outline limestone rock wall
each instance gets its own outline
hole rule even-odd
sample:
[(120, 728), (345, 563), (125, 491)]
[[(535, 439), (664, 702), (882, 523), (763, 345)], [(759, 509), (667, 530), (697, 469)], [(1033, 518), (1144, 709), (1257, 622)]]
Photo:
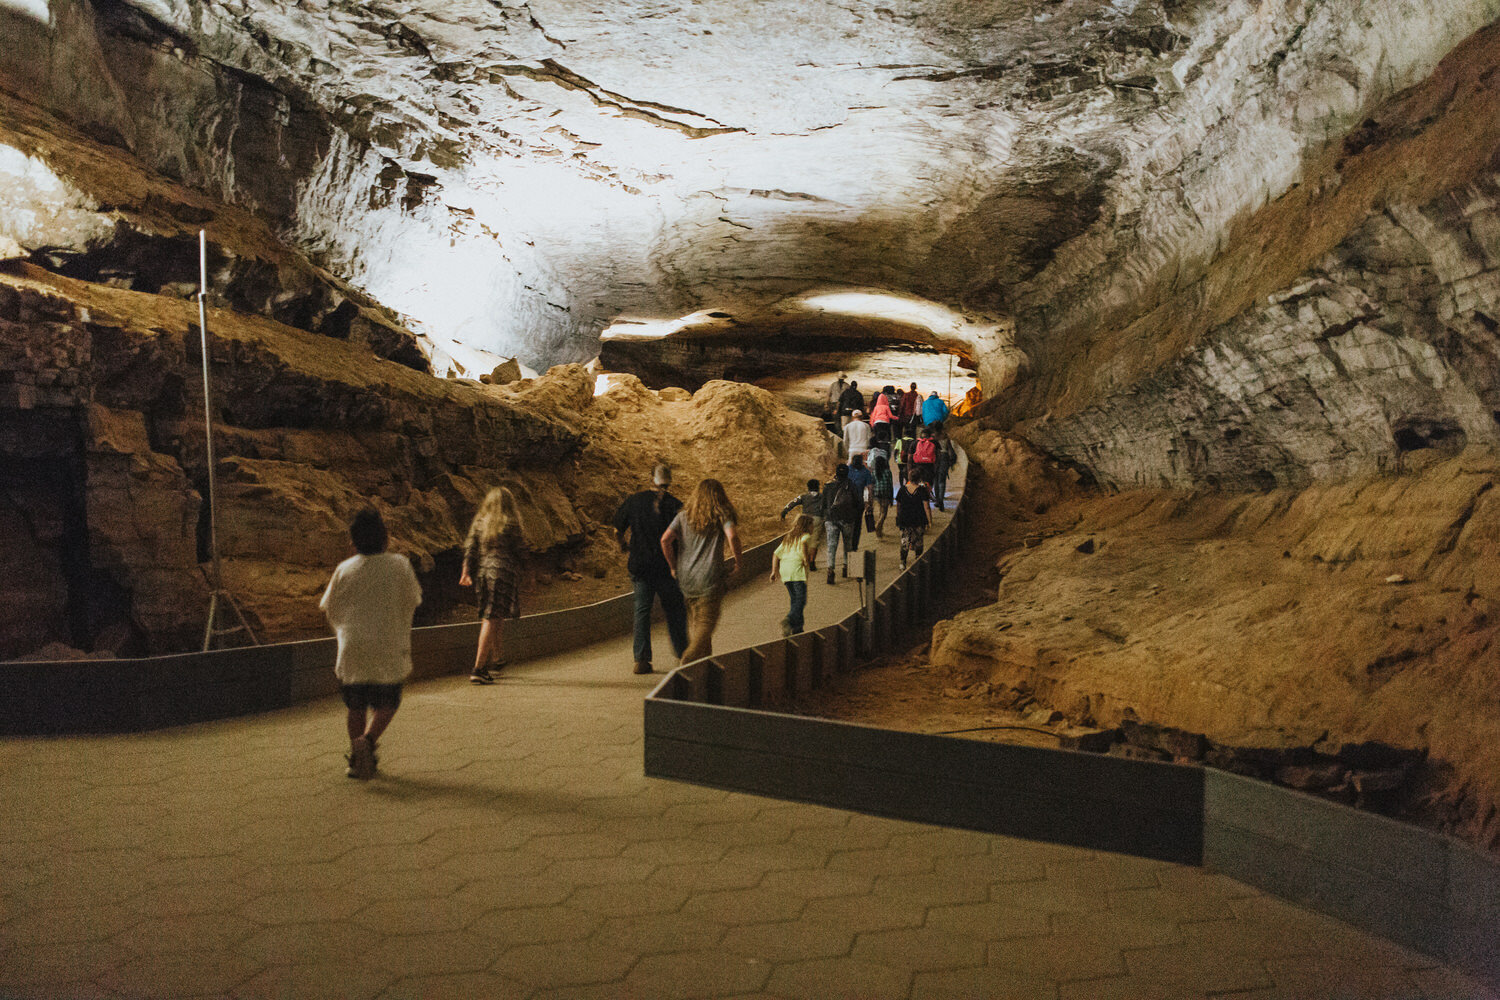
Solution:
[(1430, 752), (1436, 777), (1428, 789), (1428, 819), (1492, 848), (1500, 845), (1500, 753), (1492, 734), (1500, 709), (1495, 657), (1500, 648), (1500, 525), (1500, 462), (1493, 451), (1473, 448), (1400, 476), (1368, 476), (1252, 494), (1133, 489), (1101, 498), (1047, 474), (1040, 460), (988, 431), (970, 443), (971, 460), (982, 466), (986, 498), (973, 544), (982, 551), (996, 535), (1010, 535), (993, 604), (961, 613), (934, 628), (932, 659), (941, 683), (988, 683), (1003, 692), (1020, 689), (1075, 720), (1109, 727), (1131, 718), (1181, 727), (1230, 743), (1270, 747), (1375, 740)]
[[(597, 331), (620, 314), (667, 317), (841, 284), (895, 289), (987, 313), (1014, 313), (1034, 379), (1015, 399), (1019, 415), (1082, 407), (1127, 386), (1242, 309), (1242, 290), (1280, 288), (1347, 233), (1378, 199), (1380, 185), (1346, 184), (1343, 197), (1327, 192), (1319, 163), (1395, 95), (1430, 77), (1445, 56), (1500, 16), (1500, 0), (1158, 0), (1102, 6), (1094, 2), (870, 5), (784, 0), (748, 5), (583, 8), (556, 0), (517, 5), (409, 0), (376, 11), (342, 0), (232, 4), (216, 0), (52, 1), (5, 9), (7, 83), (165, 172), (274, 220), (302, 250), (426, 330), (439, 354), (480, 346), (538, 365), (593, 356)], [(1294, 197), (1327, 221), (1307, 231), (1309, 252), (1285, 273), (1241, 223), (1302, 185), (1319, 187), (1319, 198)], [(1474, 140), (1446, 152), (1483, 144), (1492, 129), (1478, 115), (1466, 121)], [(965, 352), (984, 363), (1000, 344), (973, 343)]]
[(1500, 94), (1491, 83), (1500, 64), (1500, 9), (1491, 3), (1431, 4), (1374, 2), (1349, 4), (1233, 4), (1217, 9), (1189, 8), (1172, 22), (1190, 36), (1171, 72), (1183, 89), (1181, 97), (1158, 107), (1122, 145), (1144, 142), (1145, 154), (1130, 155), (1111, 184), (1108, 211), (1089, 232), (1061, 247), (1049, 267), (1012, 296), (1019, 345), (1032, 362), (1031, 378), (1011, 394), (1002, 410), (1012, 418), (1069, 414), (1132, 387), (1178, 357), (1213, 329), (1285, 288), (1386, 204), (1397, 201), (1421, 205), (1480, 176), (1500, 149)]
[(385, 309), (287, 247), (261, 217), (221, 203), (145, 169), (136, 159), (85, 135), (55, 116), (0, 90), (0, 259), (23, 259), (66, 276), (154, 294), (191, 298), (198, 292), (200, 271), (197, 231), (201, 226), (208, 235), (209, 302), (358, 344), (418, 370), (428, 370), (428, 362), (415, 337)]
[(1487, 175), (1421, 206), (1397, 202), (1369, 220), (1298, 282), (1261, 306), (1218, 328), (1182, 360), (1169, 364), (1128, 391), (1069, 416), (1023, 425), (1030, 441), (1080, 466), (1109, 487), (1210, 485), (1233, 489), (1264, 488), (1399, 469), (1412, 453), (1429, 448), (1453, 454), (1469, 444), (1500, 445), (1500, 174)]
[[(187, 302), (60, 278), (29, 265), (11, 263), (0, 275), (0, 467), (0, 518), (16, 529), (3, 547), (6, 563), (30, 568), (5, 578), (19, 610), (0, 630), (0, 656), (14, 656), (49, 641), (121, 654), (189, 649), (200, 640), (209, 596), (201, 564), (206, 558), (205, 463), (196, 307)], [(424, 613), (439, 616), (453, 600), (454, 555), (483, 490), (502, 483), (515, 485), (527, 516), (527, 544), (538, 553), (583, 541), (585, 525), (559, 483), (584, 442), (577, 415), (556, 404), (539, 413), (523, 391), (435, 379), (345, 344), (253, 317), (215, 309), (211, 314), (220, 487), (218, 528), (226, 582), (266, 638), (320, 633), (316, 597), (332, 566), (348, 554), (347, 524), (354, 511), (372, 502), (385, 513), (398, 548), (413, 558), (434, 596)], [(546, 393), (584, 405), (592, 399), (592, 379), (577, 368), (556, 372)]]

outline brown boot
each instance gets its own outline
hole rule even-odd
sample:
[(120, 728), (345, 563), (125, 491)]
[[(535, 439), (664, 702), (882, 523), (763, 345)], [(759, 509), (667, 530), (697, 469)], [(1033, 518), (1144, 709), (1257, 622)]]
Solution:
[(638, 675), (650, 674), (653, 673), (653, 667), (651, 662), (647, 661), (636, 661), (634, 665), (634, 673)]

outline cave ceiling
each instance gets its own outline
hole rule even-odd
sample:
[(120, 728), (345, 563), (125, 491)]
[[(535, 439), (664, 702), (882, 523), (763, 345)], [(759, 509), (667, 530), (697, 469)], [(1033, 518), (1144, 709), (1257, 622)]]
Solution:
[[(1257, 2), (1246, 0), (848, 0), (587, 3), (544, 0), (518, 5), (479, 0), (80, 3), (54, 0), (48, 9), (49, 64), (30, 81), (52, 107), (129, 148), (152, 167), (259, 211), (317, 260), (412, 320), (443, 353), (478, 347), (535, 365), (592, 357), (609, 325), (716, 312), (753, 324), (810, 289), (884, 289), (962, 311), (984, 335), (964, 345), (966, 357), (1014, 359), (1010, 322), (1027, 350), (1204, 268), (1232, 222), (1298, 183), (1303, 163), (1387, 97), (1425, 78), (1449, 49), (1500, 15), (1500, 0)], [(3, 15), (16, 23), (39, 0), (8, 0)]]

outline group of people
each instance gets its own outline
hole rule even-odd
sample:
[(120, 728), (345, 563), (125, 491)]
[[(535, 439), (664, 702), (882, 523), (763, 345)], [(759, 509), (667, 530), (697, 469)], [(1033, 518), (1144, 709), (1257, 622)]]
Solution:
[[(347, 712), (347, 730), (350, 742), (347, 775), (360, 779), (372, 778), (377, 768), (376, 744), (399, 709), (404, 681), (412, 674), (411, 631), (413, 616), (423, 597), (409, 558), (388, 551), (388, 529), (377, 510), (363, 509), (355, 515), (348, 530), (355, 554), (337, 565), (319, 603), (337, 637), (336, 673)], [(518, 617), (523, 543), (520, 507), (509, 488), (491, 489), (480, 505), (466, 540), (459, 584), (474, 587), (481, 622), (476, 661), (469, 680), (480, 685), (494, 683), (492, 671), (501, 661), (503, 620)]]
[[(882, 537), (890, 506), (895, 505), (902, 567), (922, 551), (932, 503), (942, 510), (946, 473), (955, 453), (941, 426), (948, 411), (935, 392), (922, 402), (914, 384), (903, 394), (885, 386), (870, 405), (873, 423), (865, 423), (857, 384), (840, 378), (829, 391), (842, 424), (848, 461), (839, 463), (827, 484), (815, 479), (781, 511), (783, 520), (795, 507), (803, 508), (774, 551), (770, 576), (786, 585), (790, 609), (780, 625), (786, 636), (803, 631), (809, 574), (817, 572), (820, 541), (827, 541), (827, 584), (838, 582), (835, 566), (842, 547), (842, 577), (848, 577), (850, 551), (858, 551), (862, 529)], [(684, 664), (710, 655), (728, 581), (742, 561), (737, 512), (720, 481), (702, 479), (686, 503), (671, 495), (672, 469), (660, 464), (653, 471), (653, 485), (624, 499), (612, 520), (634, 589), (634, 672), (653, 673), (651, 630), (653, 608), (660, 603), (674, 653)], [(408, 558), (388, 551), (388, 531), (378, 512), (368, 508), (355, 515), (348, 532), (356, 554), (338, 564), (319, 602), (339, 640), (335, 670), (347, 710), (348, 776), (367, 780), (376, 772), (376, 745), (400, 706), (403, 683), (411, 672), (411, 622), (423, 594)], [(465, 541), (459, 584), (474, 589), (481, 624), (471, 683), (491, 685), (503, 658), (503, 622), (519, 616), (524, 522), (511, 489), (491, 489), (479, 506)]]
[(840, 373), (829, 388), (824, 416), (830, 427), (836, 419), (840, 430), (857, 417), (868, 417), (868, 421), (874, 428), (884, 424), (895, 430), (897, 436), (945, 420), (949, 412), (947, 404), (934, 389), (924, 400), (914, 381), (905, 391), (888, 384), (872, 394), (867, 404), (857, 382), (849, 379), (847, 373)]
[[(904, 483), (915, 469), (921, 482), (927, 485), (939, 510), (944, 509), (947, 473), (956, 460), (956, 450), (946, 434), (947, 405), (934, 390), (924, 401), (914, 382), (904, 391), (888, 385), (872, 395), (868, 421), (858, 383), (841, 374), (829, 389), (830, 408), (829, 426), (836, 413), (842, 437), (842, 450), (853, 470), (864, 469), (880, 483)], [(888, 507), (894, 489), (875, 490)]]

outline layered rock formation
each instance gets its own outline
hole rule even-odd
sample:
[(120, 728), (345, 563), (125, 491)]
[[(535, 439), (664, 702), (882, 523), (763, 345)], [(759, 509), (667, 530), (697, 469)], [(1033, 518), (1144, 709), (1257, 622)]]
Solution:
[[(40, 525), (16, 534), (16, 551), (40, 550), (38, 573), (11, 579), (11, 587), (47, 596), (46, 613), (21, 621), (0, 648), (12, 656), (43, 636), (87, 648), (108, 641), (121, 653), (189, 648), (200, 637), (209, 596), (199, 565), (206, 558), (202, 395), (195, 308), (189, 303), (63, 279), (28, 265), (12, 265), (0, 279), (0, 318), (5, 331), (5, 466), (21, 473), (6, 483), (6, 510)], [(263, 320), (213, 310), (215, 405), (227, 426), (216, 443), (221, 458), (219, 537), (228, 585), (270, 637), (306, 634), (316, 623), (315, 595), (330, 565), (347, 554), (346, 520), (369, 501), (385, 509), (394, 534), (430, 573), (436, 556), (453, 551), (476, 494), (511, 467), (565, 462), (581, 448), (582, 433), (562, 410), (538, 414), (520, 395), (441, 381), (325, 338)], [(530, 543), (539, 551), (582, 538), (583, 527), (549, 470), (529, 479)], [(580, 371), (573, 379), (584, 401), (591, 399), (591, 380)], [(33, 479), (15, 460), (47, 473)]]
[(1405, 456), (1420, 449), (1460, 452), (1467, 444), (1500, 446), (1500, 174), (1487, 174), (1422, 206), (1396, 201), (1368, 221), (1294, 285), (1216, 329), (1183, 358), (1167, 364), (1129, 390), (1071, 415), (1021, 425), (1028, 438), (1055, 455), (1065, 457), (1109, 487), (1210, 485), (1231, 489), (1256, 489), (1400, 469)]
[[(719, 474), (744, 506), (750, 537), (771, 534), (782, 497), (825, 468), (831, 441), (814, 419), (794, 416), (763, 390), (722, 383), (662, 397), (629, 378), (596, 397), (595, 378), (576, 365), (503, 386), (432, 378), (347, 343), (217, 308), (210, 312), (218, 468), (218, 537), (227, 585), (263, 638), (284, 639), (323, 633), (316, 598), (332, 566), (348, 554), (347, 520), (368, 503), (384, 512), (396, 549), (413, 557), (428, 595), (418, 620), (438, 621), (463, 601), (456, 582), (463, 533), (486, 488), (508, 484), (522, 502), (526, 543), (544, 572), (587, 570), (616, 593), (626, 586), (606, 521), (623, 494), (641, 486), (653, 461), (677, 463), (685, 488), (704, 474)], [(5, 589), (17, 612), (0, 632), (0, 656), (18, 656), (50, 641), (120, 654), (191, 649), (201, 638), (209, 595), (201, 565), (207, 557), (204, 445), (196, 308), (189, 302), (61, 278), (27, 264), (12, 264), (0, 276), (0, 458), (0, 514), (7, 526)], [(775, 461), (787, 477), (767, 479), (763, 470)], [(736, 453), (735, 463), (721, 462), (724, 446)]]
[(1378, 741), (1430, 753), (1434, 770), (1424, 811), (1430, 820), (1492, 847), (1500, 846), (1500, 753), (1493, 736), (1500, 700), (1495, 666), (1500, 645), (1500, 457), (1473, 449), (1453, 458), (1430, 455), (1420, 471), (1254, 494), (1134, 490), (1103, 498), (1050, 471), (1037, 454), (989, 431), (972, 440), (971, 456), (985, 468), (986, 506), (975, 549), (1000, 547), (997, 601), (936, 625), (931, 656), (935, 687), (983, 682), (1002, 692), (1021, 690), (1076, 722), (1109, 727), (1131, 719), (1181, 727), (1230, 744), (1273, 747)]
[[(335, 273), (417, 321), (445, 351), (476, 344), (535, 364), (592, 357), (596, 332), (622, 314), (660, 318), (780, 299), (819, 285), (859, 285), (904, 291), (964, 309), (1013, 314), (1037, 384), (1025, 397), (1030, 410), (1124, 385), (1168, 355), (1112, 336), (1158, 308), (1169, 308), (1176, 348), (1235, 312), (1255, 234), (1236, 232), (1242, 220), (1288, 192), (1318, 185), (1320, 197), (1292, 202), (1329, 216), (1286, 279), (1337, 242), (1381, 194), (1354, 184), (1332, 196), (1319, 162), (1389, 98), (1431, 76), (1445, 55), (1500, 14), (1497, 0), (1343, 0), (1329, 4), (1195, 0), (1117, 4), (838, 5), (776, 2), (718, 8), (624, 5), (588, 12), (563, 3), (405, 2), (376, 10), (341, 1), (239, 5), (199, 0), (107, 4), (55, 0), (6, 8), (8, 85), (138, 154), (148, 165), (270, 218)], [(989, 327), (966, 347), (999, 386), (1016, 359)], [(1475, 138), (1444, 153), (1461, 160), (1490, 134), (1473, 116)], [(1391, 132), (1378, 117), (1365, 144), (1380, 147)]]
[(155, 175), (134, 159), (87, 137), (66, 122), (0, 90), (0, 258), (24, 260), (66, 276), (114, 287), (184, 298), (196, 295), (200, 280), (199, 227), (209, 234), (207, 261), (210, 302), (353, 343), (423, 372), (430, 368), (417, 339), (385, 309), (288, 248), (263, 219)]

